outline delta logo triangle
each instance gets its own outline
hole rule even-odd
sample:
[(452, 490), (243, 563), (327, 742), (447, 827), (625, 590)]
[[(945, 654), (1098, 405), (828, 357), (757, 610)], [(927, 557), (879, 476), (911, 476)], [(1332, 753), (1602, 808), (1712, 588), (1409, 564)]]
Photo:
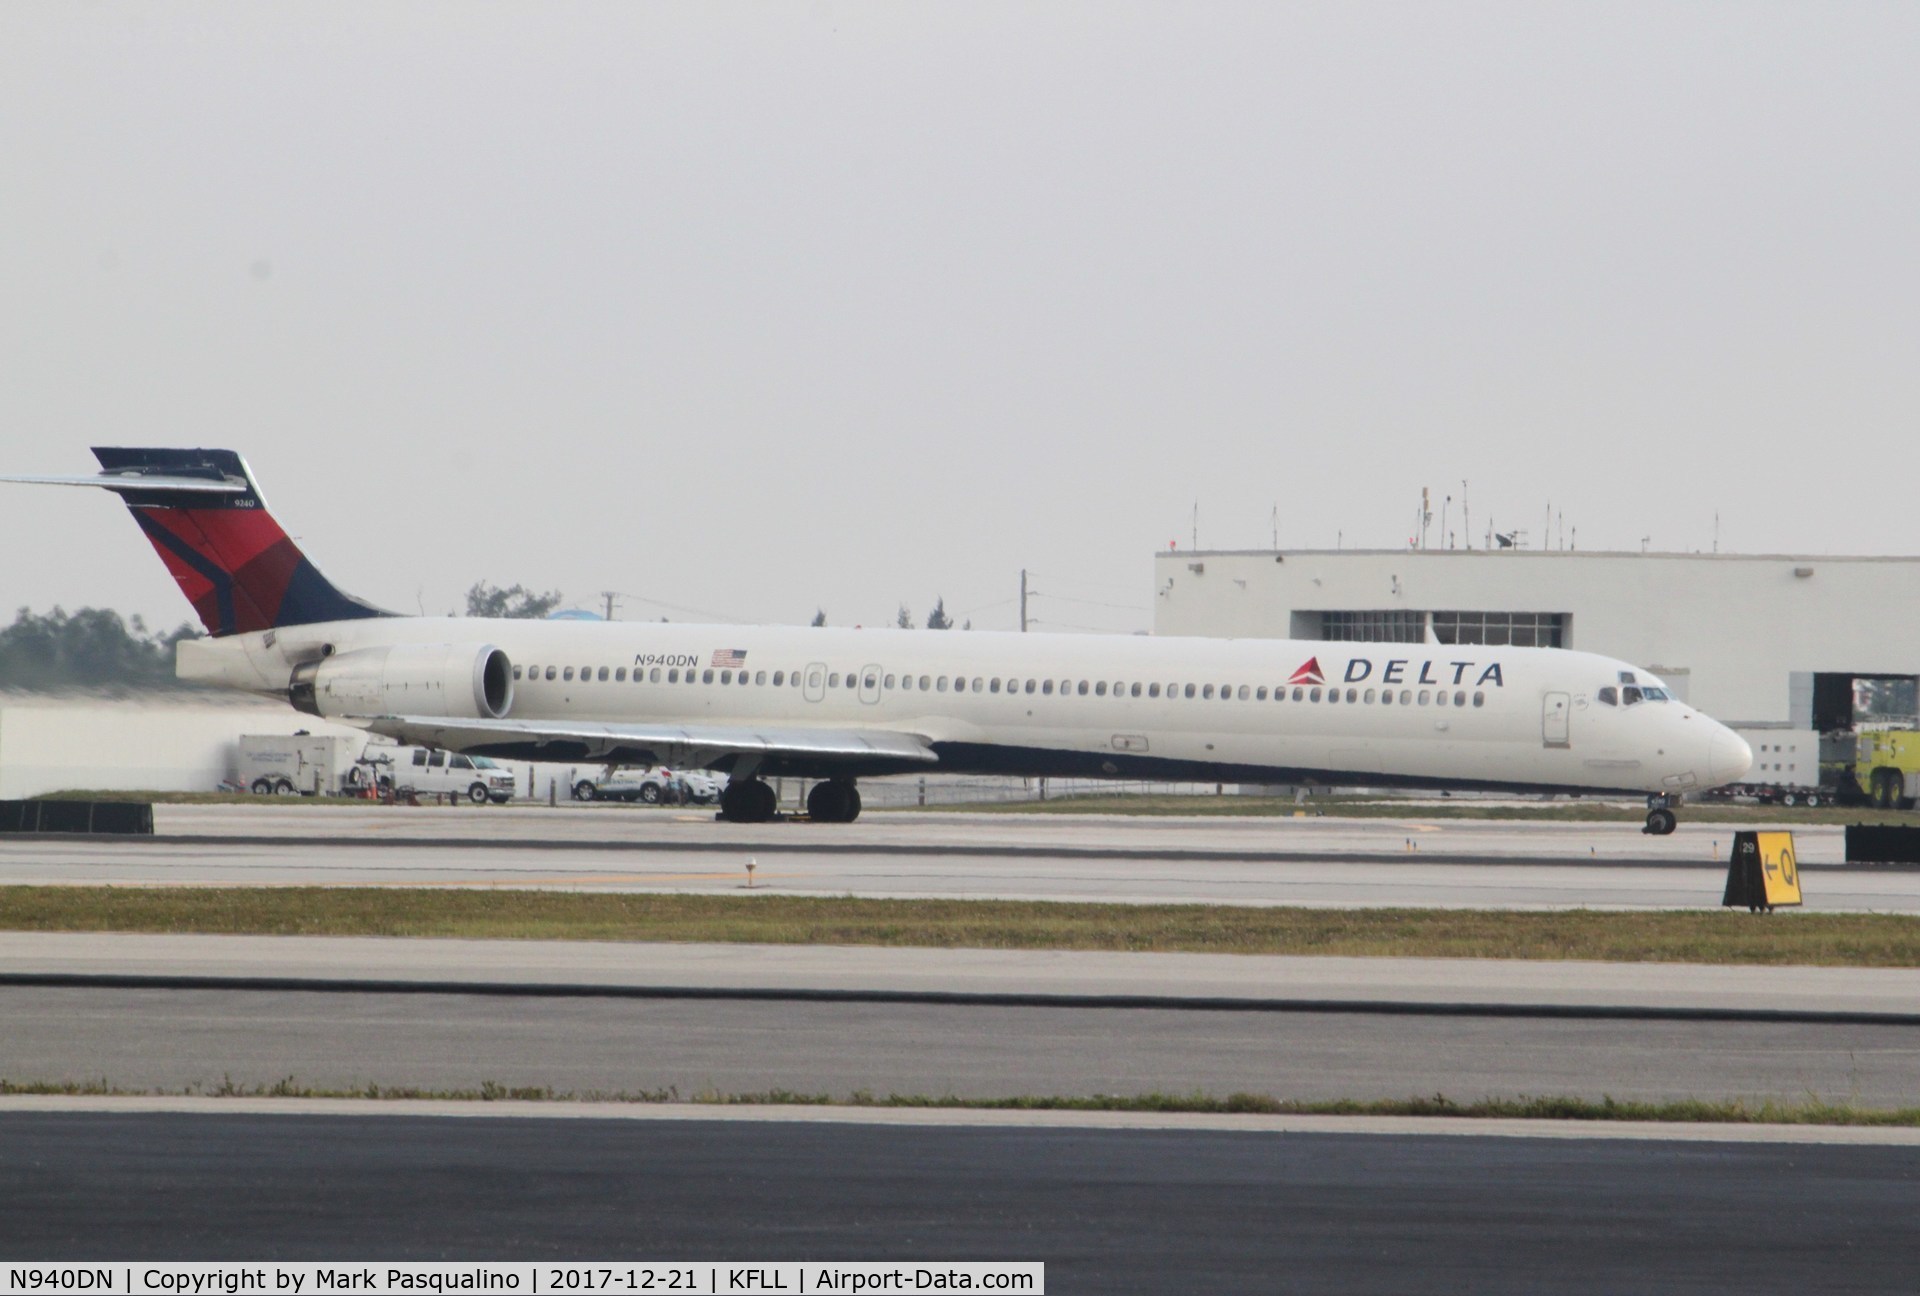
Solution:
[(1324, 683), (1324, 677), (1316, 657), (1311, 658), (1296, 671), (1288, 682), (1294, 685), (1316, 685)]

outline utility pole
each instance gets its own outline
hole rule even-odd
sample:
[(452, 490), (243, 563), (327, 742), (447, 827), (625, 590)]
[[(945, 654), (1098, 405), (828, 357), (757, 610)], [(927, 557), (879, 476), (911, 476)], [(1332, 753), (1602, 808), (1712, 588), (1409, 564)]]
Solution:
[(1020, 571), (1020, 629), (1023, 634), (1028, 631), (1028, 615), (1027, 611), (1028, 601), (1028, 574), (1025, 568)]
[(613, 591), (602, 591), (602, 596), (605, 601), (605, 617), (606, 621), (612, 621), (615, 601), (617, 592)]

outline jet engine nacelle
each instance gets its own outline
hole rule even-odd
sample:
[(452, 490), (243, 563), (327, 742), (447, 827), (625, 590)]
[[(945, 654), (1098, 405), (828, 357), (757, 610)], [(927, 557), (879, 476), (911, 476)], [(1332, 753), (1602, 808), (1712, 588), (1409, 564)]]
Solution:
[(323, 717), (396, 715), (493, 720), (507, 716), (513, 701), (512, 669), (506, 652), (491, 645), (422, 644), (361, 649), (340, 653), (295, 667), (291, 677), (289, 700), (296, 710)]

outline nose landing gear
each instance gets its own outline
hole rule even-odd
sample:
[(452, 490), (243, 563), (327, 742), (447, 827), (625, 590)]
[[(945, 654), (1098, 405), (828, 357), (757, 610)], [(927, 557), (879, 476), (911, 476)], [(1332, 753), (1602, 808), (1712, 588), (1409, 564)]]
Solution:
[(1668, 835), (1674, 832), (1677, 826), (1677, 817), (1672, 807), (1680, 801), (1678, 797), (1658, 794), (1648, 796), (1648, 812), (1642, 833), (1654, 835)]

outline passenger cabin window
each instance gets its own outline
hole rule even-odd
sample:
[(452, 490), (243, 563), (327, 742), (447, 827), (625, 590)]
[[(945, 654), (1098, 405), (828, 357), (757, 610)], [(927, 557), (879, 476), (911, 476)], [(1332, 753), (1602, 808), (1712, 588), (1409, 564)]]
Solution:
[(757, 686), (764, 686), (767, 682), (767, 672), (763, 671), (757, 671), (754, 676), (753, 683)]
[(597, 670), (597, 680), (600, 682), (606, 682), (609, 678), (609, 669), (603, 666)]
[(783, 686), (783, 671), (775, 671), (772, 675), (772, 686), (779, 687)]
[(1161, 691), (1161, 686), (1157, 683), (1151, 683), (1148, 687), (1148, 696), (1151, 698), (1159, 698)]
[(930, 677), (926, 675), (922, 675), (918, 677), (918, 689), (923, 692), (928, 690), (930, 686)]
[(840, 677), (838, 672), (833, 672), (828, 677), (828, 687), (833, 688), (839, 687), (840, 681)]
[(733, 678), (733, 674), (731, 670), (722, 670), (720, 674), (720, 682), (724, 685), (731, 685)]
[(1078, 682), (1076, 689), (1078, 695), (1083, 696), (1087, 696), (1089, 689), (1089, 683), (1083, 680)]
[(656, 667), (649, 670), (649, 682), (654, 683), (660, 683), (662, 676), (661, 668)]
[(1050, 679), (1042, 681), (1041, 691), (1042, 695), (1049, 696), (1054, 693), (1054, 681)]
[(574, 668), (570, 667), (564, 668), (563, 676), (563, 680), (568, 681), (572, 681), (574, 677)]
[(616, 682), (624, 682), (627, 677), (627, 670), (624, 666), (616, 669), (614, 678)]
[(895, 688), (896, 682), (896, 677), (890, 673), (884, 676), (883, 687), (889, 690)]
[(1105, 681), (1096, 682), (1095, 691), (1095, 695), (1105, 697), (1107, 692), (1107, 685)]
[(1184, 686), (1183, 696), (1188, 699), (1194, 698), (1196, 694), (1196, 685), (1189, 683)]
[(1027, 679), (1024, 683), (1024, 692), (1030, 695), (1034, 693), (1036, 689), (1036, 681), (1032, 679)]
[(522, 676), (522, 668), (519, 666), (514, 666), (512, 672), (512, 679), (519, 680)]

